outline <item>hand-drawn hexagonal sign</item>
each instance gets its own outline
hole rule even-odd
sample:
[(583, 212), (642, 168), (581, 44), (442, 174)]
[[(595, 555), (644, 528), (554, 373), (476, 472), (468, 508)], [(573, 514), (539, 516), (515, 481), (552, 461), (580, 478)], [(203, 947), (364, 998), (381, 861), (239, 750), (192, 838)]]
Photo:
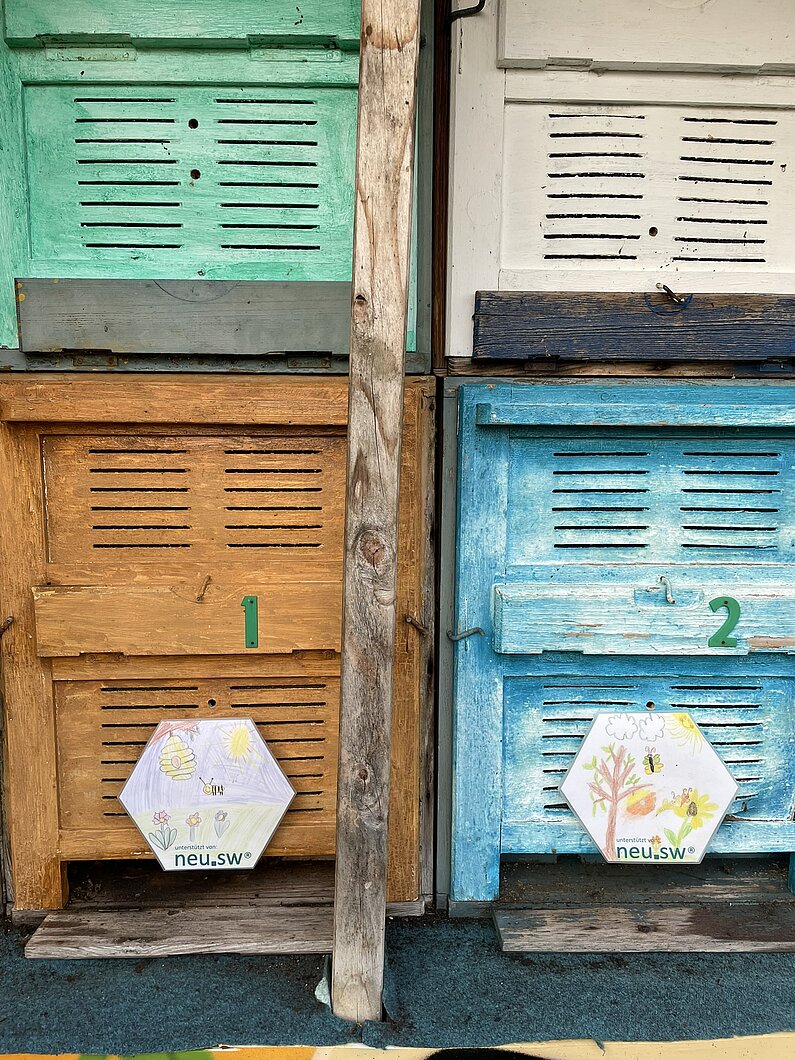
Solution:
[(296, 793), (250, 719), (226, 719), (160, 721), (118, 798), (165, 870), (249, 868), (255, 864), (272, 837)]
[(736, 794), (738, 785), (689, 713), (683, 712), (632, 712), (616, 714), (602, 713), (595, 718), (559, 790), (609, 862), (637, 862), (663, 864), (674, 862), (699, 863)]

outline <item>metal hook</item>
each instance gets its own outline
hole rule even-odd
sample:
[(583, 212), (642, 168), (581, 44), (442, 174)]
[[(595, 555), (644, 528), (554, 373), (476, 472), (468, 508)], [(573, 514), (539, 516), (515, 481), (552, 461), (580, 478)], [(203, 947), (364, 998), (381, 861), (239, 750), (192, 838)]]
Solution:
[(406, 623), (416, 629), (421, 635), (425, 636), (429, 635), (430, 632), (429, 628), (422, 624), (416, 616), (412, 614), (406, 614), (404, 617)]
[(453, 642), (457, 642), (475, 635), (485, 636), (485, 631), (479, 627), (473, 627), (455, 635), (451, 630), (446, 631), (448, 638)]
[(668, 576), (660, 576), (659, 580), (665, 590), (666, 602), (670, 604), (675, 604), (676, 602)]
[(481, 12), (485, 7), (486, 0), (480, 0), (477, 4), (472, 7), (451, 11), (448, 17), (448, 24), (452, 25), (456, 20), (473, 16)]
[(691, 300), (692, 296), (688, 295), (684, 296), (680, 296), (674, 293), (670, 287), (662, 283), (657, 283), (656, 285), (657, 289), (662, 290), (669, 298), (672, 302), (678, 305), (685, 305)]

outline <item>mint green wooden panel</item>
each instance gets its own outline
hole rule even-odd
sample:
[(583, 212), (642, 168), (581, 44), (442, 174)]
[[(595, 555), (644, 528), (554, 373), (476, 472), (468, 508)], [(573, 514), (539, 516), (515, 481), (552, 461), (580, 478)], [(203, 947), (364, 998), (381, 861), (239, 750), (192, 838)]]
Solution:
[(30, 276), (145, 278), (212, 278), (326, 280), (350, 279), (356, 111), (356, 91), (345, 88), (138, 85), (132, 86), (82, 85), (32, 85), (24, 90), (29, 202)]
[(25, 250), (26, 216), (26, 204), (24, 194), (24, 150), (21, 124), (19, 120), (21, 87), (18, 80), (13, 58), (5, 47), (0, 47), (0, 187), (2, 191), (0, 195), (0, 347), (14, 349), (18, 346), (14, 278), (18, 275), (17, 264), (22, 258)]
[(9, 43), (17, 45), (38, 44), (42, 37), (85, 41), (122, 39), (153, 45), (178, 42), (188, 45), (221, 44), (252, 39), (270, 41), (281, 39), (306, 41), (329, 40), (351, 47), (358, 46), (360, 10), (358, 0), (285, 0), (184, 0), (125, 0), (71, 0), (67, 3), (58, 3), (53, 0), (6, 0), (5, 36)]

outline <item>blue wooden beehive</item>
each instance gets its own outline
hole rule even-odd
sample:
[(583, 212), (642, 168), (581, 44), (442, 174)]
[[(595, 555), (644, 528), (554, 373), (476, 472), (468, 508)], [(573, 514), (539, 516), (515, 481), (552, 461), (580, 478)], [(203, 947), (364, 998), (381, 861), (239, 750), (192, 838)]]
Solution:
[[(740, 785), (737, 798), (710, 847), (716, 853), (795, 852), (795, 582), (795, 412), (792, 387), (750, 384), (472, 384), (460, 388), (456, 607), (457, 635), (455, 668), (452, 899), (459, 901), (491, 901), (499, 891), (499, 855), (593, 853), (597, 850), (557, 790), (596, 711), (681, 708), (691, 712)], [(708, 603), (726, 595), (740, 602), (740, 617), (726, 647), (715, 638), (728, 613)]]

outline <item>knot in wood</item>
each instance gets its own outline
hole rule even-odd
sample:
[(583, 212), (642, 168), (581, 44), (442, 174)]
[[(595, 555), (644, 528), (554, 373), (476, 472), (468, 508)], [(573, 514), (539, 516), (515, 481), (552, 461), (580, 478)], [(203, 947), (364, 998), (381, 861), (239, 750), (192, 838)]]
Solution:
[(374, 597), (379, 604), (391, 606), (395, 598), (395, 553), (394, 548), (381, 531), (371, 528), (362, 530), (358, 536), (355, 547), (356, 565), (360, 577), (372, 590)]

